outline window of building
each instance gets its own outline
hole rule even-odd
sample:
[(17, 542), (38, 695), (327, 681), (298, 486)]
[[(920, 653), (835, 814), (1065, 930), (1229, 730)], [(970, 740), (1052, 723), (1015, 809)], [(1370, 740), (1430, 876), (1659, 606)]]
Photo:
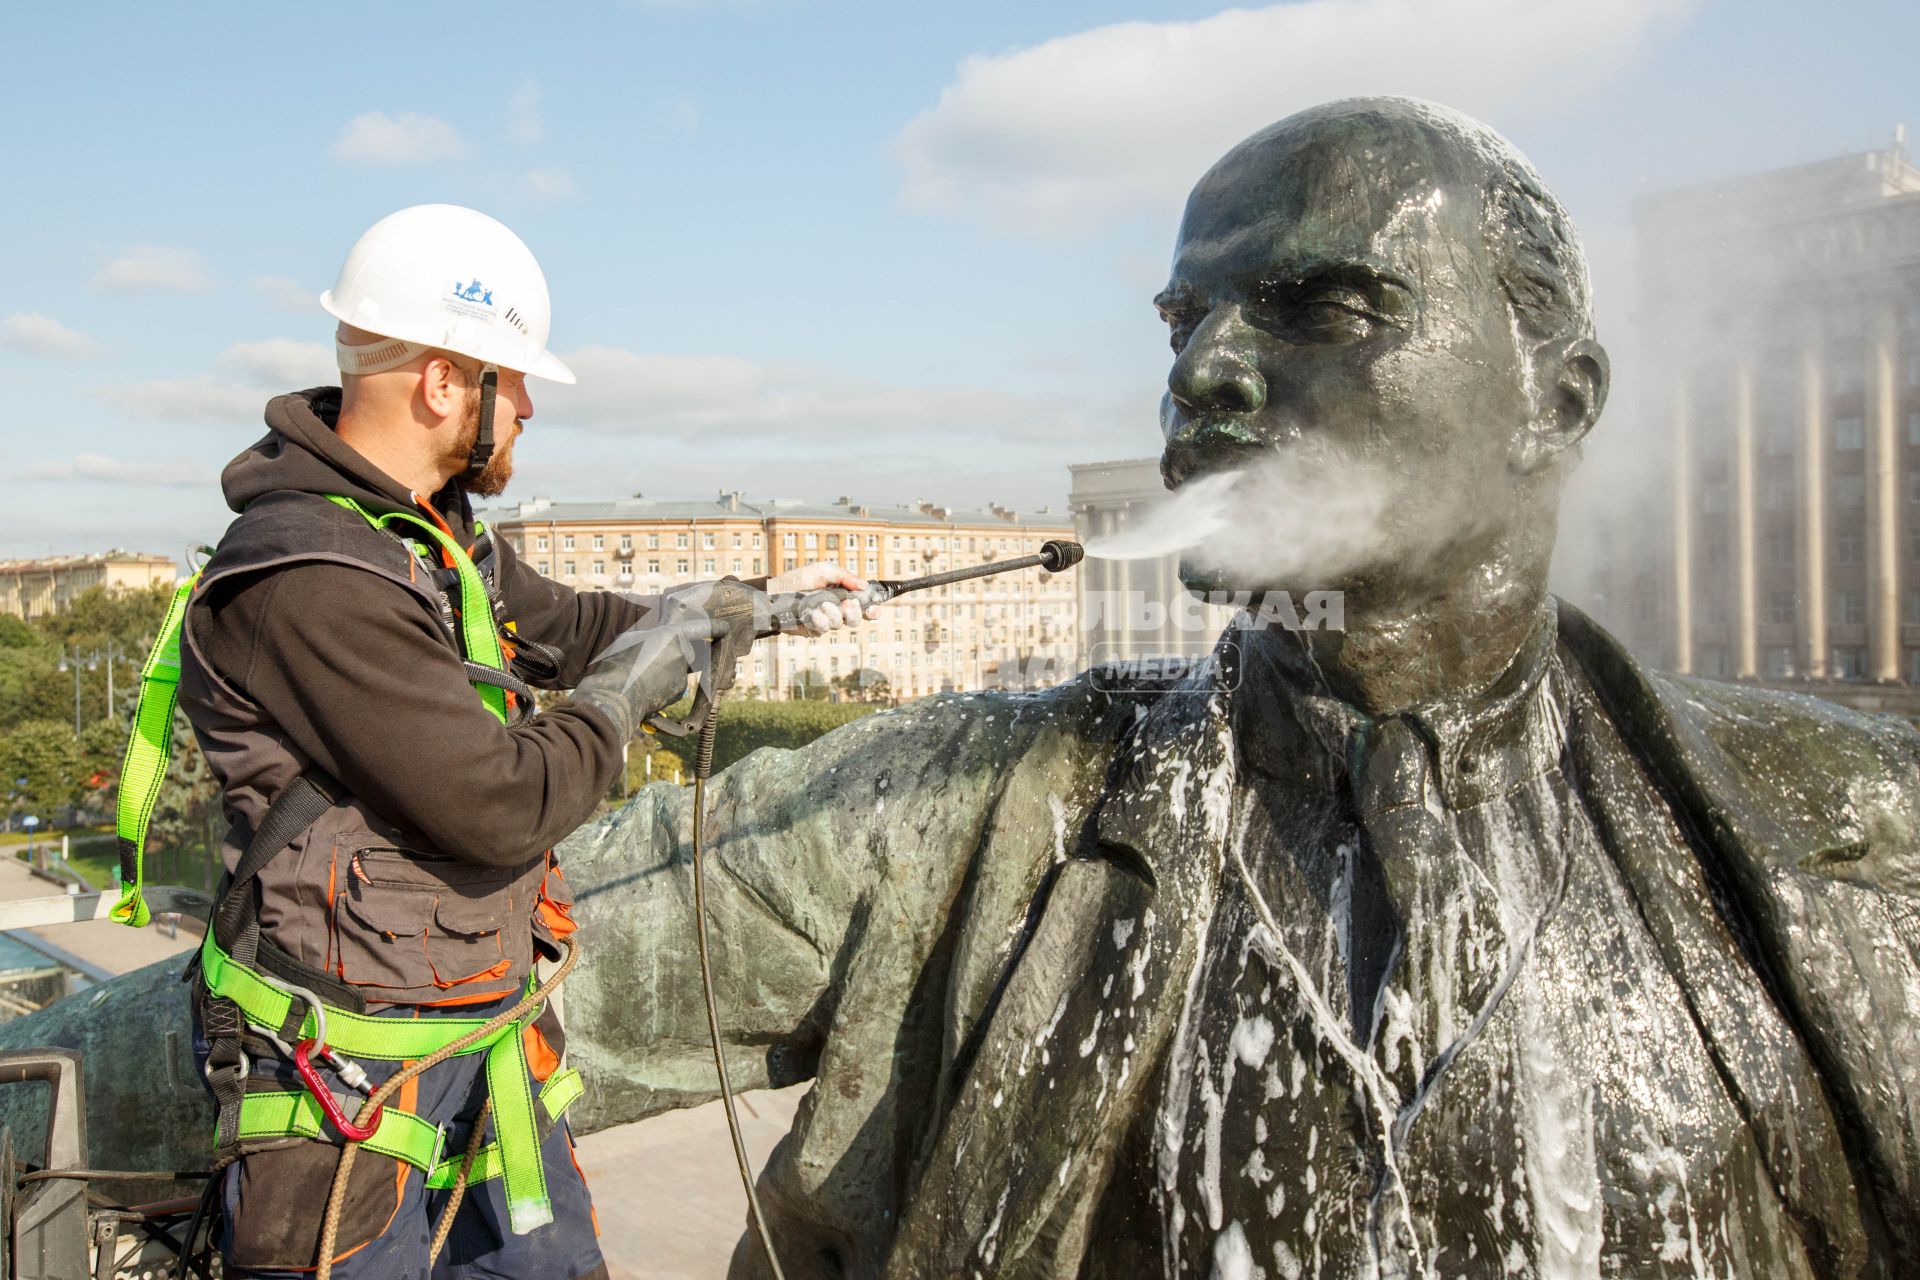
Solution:
[(684, 558), (678, 558), (675, 562), (676, 567), (675, 572), (679, 575), (685, 575), (690, 572), (690, 563), (688, 559)]
[(1906, 650), (1906, 679), (1909, 684), (1920, 684), (1920, 648), (1911, 648)]
[(1776, 590), (1769, 593), (1768, 602), (1768, 622), (1777, 625), (1790, 625), (1793, 620), (1794, 596), (1790, 590)]
[(1794, 546), (1793, 534), (1787, 530), (1770, 530), (1766, 538), (1766, 551), (1767, 563), (1771, 566), (1785, 566), (1792, 563)]
[(605, 549), (605, 534), (597, 533), (592, 536), (592, 549), (597, 551)]
[(633, 536), (629, 533), (622, 533), (619, 539), (619, 546), (621, 551), (631, 551), (633, 548)]
[(1909, 590), (1906, 594), (1906, 621), (1908, 625), (1920, 625), (1920, 590)]
[(878, 543), (877, 535), (868, 532), (865, 538), (865, 545), (866, 549), (871, 550), (877, 549)]
[(1842, 475), (1834, 477), (1834, 492), (1836, 505), (1844, 508), (1862, 506), (1864, 499), (1864, 477), (1857, 475)]
[(707, 532), (702, 535), (702, 550), (712, 550), (716, 549), (716, 535), (711, 532)]
[(656, 550), (660, 548), (660, 535), (656, 534), (647, 535), (647, 548), (651, 550)]
[(1863, 593), (1855, 589), (1841, 589), (1835, 593), (1836, 616), (1841, 625), (1859, 625), (1865, 623), (1865, 613)]
[(818, 534), (813, 532), (809, 532), (804, 535), (804, 545), (807, 550), (815, 550), (818, 546)]
[(536, 550), (544, 552), (549, 550), (549, 537), (542, 535), (536, 538)]
[(1771, 678), (1779, 679), (1791, 677), (1794, 673), (1794, 654), (1791, 646), (1772, 646), (1767, 649), (1765, 656), (1766, 674)]
[(731, 545), (733, 549), (741, 549), (743, 545), (743, 536), (740, 532), (736, 531), (731, 534)]
[(562, 537), (562, 549), (569, 551), (576, 549), (576, 540), (574, 535), (569, 534)]
[(1865, 679), (1865, 649), (1855, 646), (1836, 646), (1830, 650), (1829, 660), (1831, 671), (1836, 679), (1854, 681)]
[(744, 572), (742, 559), (738, 558), (734, 558), (731, 563), (731, 568), (730, 572), (738, 576)]
[(675, 545), (676, 549), (684, 550), (689, 548), (689, 534), (683, 532), (676, 534)]
[(1834, 538), (1835, 563), (1841, 565), (1857, 565), (1861, 563), (1863, 538), (1859, 532), (1839, 532)]
[(761, 558), (756, 556), (752, 560), (752, 573), (759, 575), (762, 571), (762, 563)]
[(646, 561), (648, 574), (658, 574), (661, 570), (661, 561), (657, 558), (650, 558)]
[(783, 534), (782, 546), (787, 549), (792, 549), (796, 547), (796, 535), (791, 532)]
[(1833, 424), (1834, 448), (1844, 451), (1857, 450), (1863, 448), (1863, 418), (1858, 415), (1842, 415), (1835, 417)]
[(709, 575), (717, 573), (716, 565), (717, 561), (713, 558), (704, 558), (702, 561), (702, 572)]
[(891, 539), (891, 548), (897, 550), (901, 548), (902, 544), (902, 538), (898, 535), (893, 535)]
[(838, 550), (840, 545), (840, 539), (839, 535), (830, 533), (825, 536), (825, 549), (830, 550)]
[(576, 561), (569, 559), (562, 562), (563, 576), (574, 576), (576, 573)]
[(592, 560), (591, 569), (592, 573), (597, 576), (604, 576), (606, 572), (605, 561), (600, 559)]
[(1909, 446), (1920, 446), (1920, 409), (1910, 409), (1907, 414), (1906, 421), (1906, 439)]
[(1793, 482), (1790, 478), (1777, 476), (1769, 479), (1766, 491), (1766, 508), (1772, 511), (1783, 511), (1790, 508), (1793, 494)]

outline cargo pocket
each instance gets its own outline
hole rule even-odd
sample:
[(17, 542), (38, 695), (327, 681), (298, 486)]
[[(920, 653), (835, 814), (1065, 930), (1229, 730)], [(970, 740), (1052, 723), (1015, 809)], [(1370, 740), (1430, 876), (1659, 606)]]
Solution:
[(340, 976), (354, 985), (384, 990), (386, 999), (409, 1001), (438, 999), (432, 994), (460, 984), (503, 977), (513, 968), (503, 933), (514, 896), (511, 874), (494, 868), (440, 859), (427, 859), (393, 848), (361, 848), (344, 859), (347, 873), (336, 897), (334, 950)]
[(510, 970), (511, 962), (502, 940), (510, 903), (508, 894), (498, 893), (482, 898), (465, 897), (449, 891), (438, 896), (434, 910), (434, 927), (426, 934), (426, 953), (436, 987), (447, 988), (464, 982), (500, 978)]
[[(225, 1260), (229, 1268), (244, 1270), (308, 1270), (316, 1266), (323, 1212), (315, 1197), (331, 1185), (341, 1149), (325, 1142), (309, 1142), (297, 1146), (247, 1155), (227, 1175), (229, 1241)], [(389, 1229), (404, 1195), (406, 1172), (394, 1159), (362, 1149), (350, 1173), (335, 1245), (335, 1260), (360, 1249)]]

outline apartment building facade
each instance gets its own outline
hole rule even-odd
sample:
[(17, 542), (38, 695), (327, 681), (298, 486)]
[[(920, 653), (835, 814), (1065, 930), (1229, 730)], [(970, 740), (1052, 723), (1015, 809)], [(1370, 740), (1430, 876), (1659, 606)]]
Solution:
[(1920, 698), (1899, 692), (1920, 687), (1920, 173), (1897, 134), (1894, 147), (1649, 196), (1635, 210), (1642, 304), (1653, 395), (1642, 411), (1664, 427), (1660, 483), (1621, 503), (1617, 520), (1595, 535), (1611, 544), (1597, 592), (1608, 604), (1606, 620), (1651, 661), (1679, 671), (1805, 689), (1872, 709), (1920, 711)]
[(178, 566), (172, 558), (115, 550), (103, 554), (0, 561), (0, 612), (32, 620), (65, 609), (76, 597), (97, 587), (113, 593), (144, 590), (157, 585), (170, 585), (178, 578)]
[[(1072, 536), (1071, 517), (1050, 512), (1022, 513), (998, 507), (963, 512), (925, 502), (909, 506), (867, 506), (845, 498), (827, 506), (786, 499), (750, 501), (735, 491), (702, 501), (661, 501), (639, 497), (609, 502), (556, 502), (542, 498), (482, 513), (488, 524), (537, 570), (571, 587), (649, 593), (728, 575), (752, 578), (828, 560), (868, 579), (904, 579), (1035, 553), (1047, 539)], [(1079, 627), (1073, 571), (1054, 576), (1032, 569), (932, 588), (887, 605), (878, 621), (823, 637), (782, 637), (758, 644), (739, 674), (740, 685), (774, 698), (793, 696), (797, 686), (825, 683), (844, 696), (873, 695), (883, 678), (886, 696), (899, 700), (941, 691), (1047, 687), (1077, 672), (1075, 638)]]

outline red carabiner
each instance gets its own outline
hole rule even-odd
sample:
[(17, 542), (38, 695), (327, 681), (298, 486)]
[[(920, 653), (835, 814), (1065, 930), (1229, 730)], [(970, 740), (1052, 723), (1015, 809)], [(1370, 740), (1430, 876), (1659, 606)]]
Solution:
[(372, 1137), (380, 1122), (384, 1105), (377, 1106), (365, 1126), (356, 1125), (345, 1117), (334, 1096), (309, 1061), (317, 1042), (313, 1039), (304, 1039), (295, 1046), (293, 1057), (294, 1065), (303, 1082), (325, 1112), (332, 1125), (350, 1141), (363, 1142)]

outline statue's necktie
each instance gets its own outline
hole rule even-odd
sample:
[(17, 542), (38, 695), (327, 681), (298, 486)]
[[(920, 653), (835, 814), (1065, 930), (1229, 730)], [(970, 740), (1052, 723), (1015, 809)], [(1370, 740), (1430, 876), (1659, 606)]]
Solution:
[[(1384, 913), (1392, 927), (1380, 932), (1397, 943), (1383, 960), (1355, 953), (1353, 960), (1385, 973), (1355, 985), (1371, 991), (1372, 1005), (1363, 1006), (1373, 1054), (1407, 1099), (1411, 1099), (1435, 1064), (1445, 1061), (1473, 1023), (1507, 967), (1508, 949), (1498, 888), (1462, 842), (1459, 823), (1444, 809), (1432, 772), (1432, 756), (1420, 731), (1409, 718), (1395, 715), (1367, 728), (1353, 777), (1354, 798), (1366, 841), (1361, 861), (1373, 865), (1356, 873), (1354, 911)], [(1385, 903), (1366, 904), (1360, 899), (1370, 884)]]

